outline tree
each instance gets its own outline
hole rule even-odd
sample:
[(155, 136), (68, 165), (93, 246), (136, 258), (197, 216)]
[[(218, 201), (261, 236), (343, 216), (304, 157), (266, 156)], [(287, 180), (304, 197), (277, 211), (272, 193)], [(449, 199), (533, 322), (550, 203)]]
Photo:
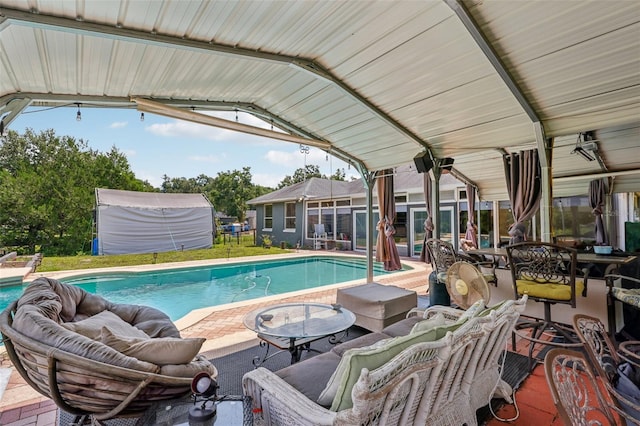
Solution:
[(293, 176), (286, 176), (278, 185), (278, 189), (292, 185), (296, 183), (302, 182), (313, 177), (322, 178), (323, 176), (320, 172), (319, 166), (310, 164), (303, 168), (299, 168), (295, 170)]
[(345, 181), (346, 175), (344, 169), (336, 169), (335, 173), (329, 177), (320, 173), (320, 169), (318, 165), (306, 165), (306, 167), (296, 169), (292, 177), (287, 175), (278, 185), (277, 189), (283, 188), (298, 183), (302, 182), (313, 177), (341, 181)]
[(256, 196), (256, 188), (251, 181), (252, 176), (250, 172), (250, 167), (243, 167), (242, 171), (234, 170), (235, 171), (220, 172), (213, 180), (213, 186), (210, 192), (210, 198), (216, 210), (225, 212), (228, 216), (237, 217), (240, 222), (244, 221), (247, 208), (247, 201)]
[(92, 212), (95, 202), (95, 187), (132, 190), (143, 190), (151, 188), (149, 184), (136, 179), (124, 155), (114, 147), (107, 153), (90, 150), (86, 142), (66, 136), (57, 137), (52, 129), (36, 133), (27, 128), (23, 136), (11, 130), (0, 145), (0, 227), (3, 231), (0, 235), (0, 245), (25, 247), (31, 254), (39, 247), (44, 254), (74, 254), (88, 249), (92, 233)]
[(345, 181), (346, 175), (344, 168), (337, 168), (335, 172), (329, 179), (339, 181)]

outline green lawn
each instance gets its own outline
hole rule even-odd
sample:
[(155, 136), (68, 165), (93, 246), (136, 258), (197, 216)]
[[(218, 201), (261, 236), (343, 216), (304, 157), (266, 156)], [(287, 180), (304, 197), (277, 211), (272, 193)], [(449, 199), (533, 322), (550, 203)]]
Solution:
[(175, 262), (223, 258), (228, 258), (286, 253), (291, 251), (274, 246), (269, 249), (253, 246), (245, 246), (227, 243), (226, 245), (218, 244), (214, 248), (208, 249), (157, 253), (156, 260), (153, 253), (99, 256), (84, 255), (61, 257), (43, 257), (42, 262), (37, 268), (38, 272), (99, 268)]

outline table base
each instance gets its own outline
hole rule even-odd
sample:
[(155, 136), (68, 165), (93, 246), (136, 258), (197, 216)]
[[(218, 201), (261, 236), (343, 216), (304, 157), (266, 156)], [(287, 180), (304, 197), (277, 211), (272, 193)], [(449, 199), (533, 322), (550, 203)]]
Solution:
[[(312, 351), (322, 353), (318, 350), (311, 348), (311, 343), (318, 340), (328, 337), (329, 343), (334, 344), (340, 343), (344, 337), (348, 336), (348, 329), (341, 333), (342, 335), (339, 339), (335, 334), (320, 336), (316, 336), (300, 338), (287, 338), (270, 336), (261, 333), (257, 334), (260, 341), (259, 345), (266, 348), (264, 355), (254, 357), (252, 363), (256, 368), (272, 357), (282, 352), (287, 351), (291, 354), (291, 364), (299, 362), (303, 351)], [(271, 346), (280, 349), (273, 353), (269, 354)]]

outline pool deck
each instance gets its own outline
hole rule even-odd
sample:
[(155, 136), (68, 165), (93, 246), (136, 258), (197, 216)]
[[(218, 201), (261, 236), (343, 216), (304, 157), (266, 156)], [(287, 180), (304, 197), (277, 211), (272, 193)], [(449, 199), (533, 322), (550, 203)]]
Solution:
[[(222, 355), (242, 348), (257, 342), (255, 333), (245, 328), (242, 321), (244, 315), (251, 310), (275, 303), (310, 301), (325, 303), (334, 303), (336, 299), (336, 292), (338, 288), (360, 284), (367, 280), (363, 279), (324, 287), (320, 290), (313, 289), (289, 293), (285, 296), (271, 296), (263, 298), (196, 310), (175, 322), (184, 337), (203, 337), (207, 339), (201, 352), (210, 357)], [(11, 368), (11, 374), (5, 391), (0, 400), (0, 425), (9, 426), (47, 426), (56, 424), (57, 408), (49, 398), (44, 397), (28, 386), (11, 365), (3, 348), (0, 350), (1, 370)], [(557, 412), (551, 403), (544, 377), (544, 373), (539, 366), (525, 383), (535, 387), (530, 391), (535, 400), (530, 403), (521, 402), (521, 424), (530, 424), (526, 419), (542, 418), (549, 419), (544, 424), (557, 424)], [(384, 284), (390, 284), (416, 291), (420, 294), (424, 294), (428, 291), (427, 280), (432, 267), (412, 259), (405, 259), (401, 261), (414, 269), (377, 277), (375, 281)], [(269, 256), (203, 261), (121, 268), (109, 268), (109, 271), (141, 271), (216, 264), (250, 260), (288, 258), (293, 257), (289, 254), (280, 256)], [(55, 273), (34, 273), (29, 276), (29, 280), (42, 276), (57, 278), (78, 274), (77, 270)], [(309, 252), (301, 252), (295, 255), (304, 255), (335, 254), (313, 251)], [(83, 274), (104, 273), (105, 269), (83, 271)]]

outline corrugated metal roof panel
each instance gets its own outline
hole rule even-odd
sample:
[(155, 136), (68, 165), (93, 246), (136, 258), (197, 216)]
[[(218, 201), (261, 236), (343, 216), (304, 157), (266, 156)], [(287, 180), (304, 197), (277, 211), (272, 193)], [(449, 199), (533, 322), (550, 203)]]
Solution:
[[(0, 112), (13, 99), (29, 95), (41, 106), (83, 101), (90, 95), (93, 104), (104, 97), (106, 103), (128, 104), (130, 95), (168, 102), (179, 100), (205, 106), (208, 102), (252, 104), (316, 137), (324, 139), (373, 170), (406, 164), (427, 145), (436, 156), (456, 156), (456, 168), (479, 185), (482, 195), (505, 198), (506, 188), (485, 170), (488, 164), (501, 171), (501, 161), (496, 149), (518, 150), (536, 146), (534, 127), (530, 118), (448, 2), (384, 1), (351, 2), (295, 1), (253, 1), (216, 2), (172, 0), (95, 2), (84, 0), (35, 3), (29, 0), (2, 0), (2, 15), (12, 17), (0, 25)], [(564, 175), (597, 171), (596, 163), (583, 166), (576, 156), (566, 152), (579, 132), (593, 130), (602, 133), (615, 126), (637, 128), (640, 118), (640, 4), (628, 1), (556, 2), (510, 2), (488, 0), (462, 3), (541, 121), (547, 137), (556, 138), (553, 170)], [(613, 132), (601, 145), (601, 155), (611, 170), (640, 169), (640, 149), (637, 136)], [(618, 181), (633, 182), (629, 175)]]

